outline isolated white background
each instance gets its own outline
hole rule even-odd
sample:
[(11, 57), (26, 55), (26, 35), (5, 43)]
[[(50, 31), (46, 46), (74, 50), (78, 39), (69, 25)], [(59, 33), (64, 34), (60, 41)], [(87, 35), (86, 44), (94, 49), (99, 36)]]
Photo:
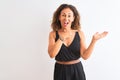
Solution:
[(81, 60), (83, 64), (87, 79), (88, 80), (120, 80), (120, 57), (119, 59), (120, 53), (120, 40), (119, 36), (120, 18), (120, 1), (118, 0), (56, 0), (22, 0), (0, 0), (0, 80), (53, 80), (54, 61), (55, 60), (50, 58), (47, 52), (48, 40), (48, 35), (51, 30), (50, 26), (53, 13), (60, 4), (65, 3), (73, 4), (78, 10), (81, 16), (81, 25), (86, 37), (86, 42), (88, 46), (92, 36), (95, 32), (97, 32), (108, 31), (109, 33), (107, 37), (97, 42), (94, 50), (93, 53), (89, 59), (85, 61), (81, 59)]

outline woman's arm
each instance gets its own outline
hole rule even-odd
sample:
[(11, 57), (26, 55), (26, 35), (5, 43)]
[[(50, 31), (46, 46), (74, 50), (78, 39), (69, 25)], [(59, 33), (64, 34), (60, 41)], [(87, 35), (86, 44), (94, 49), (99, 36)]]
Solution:
[(49, 38), (48, 51), (50, 57), (53, 58), (57, 55), (62, 45), (63, 41), (62, 42), (59, 38), (55, 43), (55, 38), (56, 36), (54, 31), (53, 31), (49, 33)]
[(81, 51), (80, 49), (81, 53), (81, 57), (86, 60), (87, 59), (88, 59), (93, 51), (95, 44), (98, 40), (105, 37), (108, 33), (109, 32), (98, 33), (98, 32), (94, 34), (90, 43), (88, 47), (86, 47), (85, 41), (85, 37), (83, 32), (81, 31), (79, 32), (81, 39), (80, 43), (81, 47)]

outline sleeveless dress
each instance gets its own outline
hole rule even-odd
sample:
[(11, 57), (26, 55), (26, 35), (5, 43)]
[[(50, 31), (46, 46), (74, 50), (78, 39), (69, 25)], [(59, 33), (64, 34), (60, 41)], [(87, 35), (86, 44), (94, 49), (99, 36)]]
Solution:
[[(86, 80), (86, 79), (82, 63), (80, 62), (73, 64), (60, 64), (56, 62), (55, 64), (54, 73), (54, 80)], [(60, 50), (57, 55), (56, 54), (55, 60), (60, 61), (67, 61), (76, 60), (80, 58), (80, 37), (78, 32), (76, 32), (74, 38), (72, 42), (68, 47), (63, 43)], [(57, 41), (59, 39), (59, 35), (57, 31), (56, 32), (56, 37), (55, 41)]]

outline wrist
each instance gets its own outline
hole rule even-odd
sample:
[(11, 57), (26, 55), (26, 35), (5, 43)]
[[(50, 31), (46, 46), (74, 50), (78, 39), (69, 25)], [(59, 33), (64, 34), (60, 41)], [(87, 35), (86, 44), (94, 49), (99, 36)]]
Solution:
[(91, 42), (94, 43), (96, 43), (98, 41), (94, 39), (93, 38)]

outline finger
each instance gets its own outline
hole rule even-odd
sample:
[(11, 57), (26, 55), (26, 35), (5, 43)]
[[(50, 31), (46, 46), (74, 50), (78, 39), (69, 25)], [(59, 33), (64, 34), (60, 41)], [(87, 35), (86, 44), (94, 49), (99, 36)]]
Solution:
[(101, 33), (101, 37), (104, 37), (109, 33), (105, 31), (106, 32)]
[(99, 32), (97, 32), (93, 35), (95, 35), (99, 34)]

